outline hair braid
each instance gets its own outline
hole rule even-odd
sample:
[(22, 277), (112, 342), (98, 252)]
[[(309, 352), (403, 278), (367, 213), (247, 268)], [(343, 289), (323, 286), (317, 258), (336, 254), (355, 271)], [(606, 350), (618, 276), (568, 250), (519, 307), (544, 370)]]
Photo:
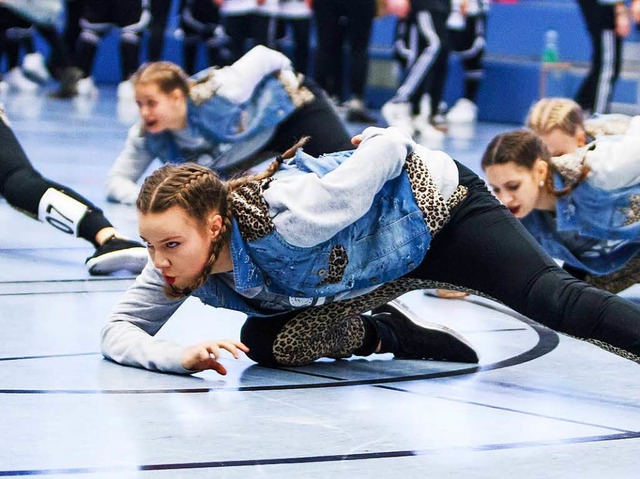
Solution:
[(170, 297), (183, 297), (188, 295), (207, 281), (223, 248), (228, 243), (231, 236), (233, 211), (230, 197), (236, 189), (253, 181), (259, 181), (272, 176), (284, 161), (294, 156), (296, 151), (308, 141), (309, 137), (302, 137), (295, 145), (279, 156), (261, 173), (251, 176), (245, 176), (225, 182), (211, 169), (192, 163), (164, 165), (146, 178), (141, 188), (136, 204), (138, 210), (141, 214), (162, 213), (175, 206), (182, 208), (192, 218), (202, 225), (206, 225), (210, 214), (215, 211), (222, 217), (222, 225), (218, 235), (210, 244), (209, 257), (200, 275), (187, 287), (182, 290), (166, 284), (164, 288), (165, 294)]

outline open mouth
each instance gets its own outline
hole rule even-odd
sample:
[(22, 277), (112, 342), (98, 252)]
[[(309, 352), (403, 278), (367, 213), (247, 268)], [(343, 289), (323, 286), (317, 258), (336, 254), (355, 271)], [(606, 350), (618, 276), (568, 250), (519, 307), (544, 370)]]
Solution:
[(521, 206), (516, 206), (514, 207), (509, 207), (510, 212), (515, 215), (517, 216), (517, 215), (521, 208), (519, 207)]
[(170, 285), (173, 285), (175, 282), (176, 278), (174, 277), (165, 275), (164, 278), (166, 282)]
[(153, 129), (158, 123), (158, 121), (156, 120), (149, 120), (145, 121), (145, 124), (148, 129)]

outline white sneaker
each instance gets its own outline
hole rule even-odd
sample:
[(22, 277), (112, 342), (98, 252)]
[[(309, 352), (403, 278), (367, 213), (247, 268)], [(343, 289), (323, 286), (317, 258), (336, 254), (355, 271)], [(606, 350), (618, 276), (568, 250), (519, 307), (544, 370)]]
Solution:
[(465, 98), (460, 98), (447, 114), (447, 121), (453, 123), (472, 123), (476, 121), (477, 117), (477, 106), (471, 101)]
[(129, 80), (120, 82), (117, 88), (117, 96), (118, 100), (122, 100), (131, 101), (135, 99), (135, 93), (133, 85)]
[(38, 89), (38, 84), (27, 78), (19, 67), (15, 67), (6, 74), (5, 78), (7, 83), (13, 88), (19, 91), (26, 92), (36, 92)]
[(26, 76), (36, 82), (42, 84), (46, 83), (50, 79), (50, 75), (45, 63), (45, 60), (42, 54), (38, 53), (32, 53), (25, 55), (22, 65), (23, 70)]
[(441, 148), (446, 135), (441, 131), (434, 127), (426, 118), (421, 115), (417, 115), (413, 120), (413, 125), (417, 133), (419, 142), (433, 149)]
[(407, 102), (394, 103), (389, 101), (382, 106), (381, 111), (382, 116), (389, 126), (398, 128), (412, 136), (415, 130), (411, 115), (411, 104)]
[(94, 97), (98, 95), (98, 90), (93, 81), (91, 77), (87, 77), (78, 81), (77, 86), (77, 91), (79, 96)]

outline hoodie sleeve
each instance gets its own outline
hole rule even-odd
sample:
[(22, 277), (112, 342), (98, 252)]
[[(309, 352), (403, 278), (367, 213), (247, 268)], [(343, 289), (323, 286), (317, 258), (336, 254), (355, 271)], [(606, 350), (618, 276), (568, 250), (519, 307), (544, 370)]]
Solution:
[(130, 129), (123, 149), (117, 158), (108, 175), (106, 183), (106, 194), (109, 201), (128, 204), (135, 204), (139, 190), (137, 182), (142, 176), (154, 159), (153, 155), (147, 150), (141, 124), (132, 125)]
[(186, 299), (168, 299), (163, 292), (163, 280), (159, 271), (149, 262), (145, 268), (112, 311), (105, 326), (103, 327), (101, 337), (101, 348), (103, 356), (120, 364), (153, 370), (183, 374), (194, 373), (181, 366), (181, 359), (186, 348), (171, 342), (154, 338), (156, 334)]
[(616, 137), (603, 137), (598, 140), (587, 148), (586, 155), (586, 163), (591, 169), (589, 180), (594, 186), (611, 190), (640, 184), (640, 116), (634, 116), (631, 121), (625, 135)]

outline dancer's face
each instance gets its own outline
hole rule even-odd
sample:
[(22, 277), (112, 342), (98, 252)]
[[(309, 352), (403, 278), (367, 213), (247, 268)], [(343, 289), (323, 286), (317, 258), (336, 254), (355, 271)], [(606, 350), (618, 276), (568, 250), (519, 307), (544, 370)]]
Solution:
[(139, 108), (140, 116), (147, 131), (151, 133), (158, 133), (167, 130), (178, 130), (184, 128), (186, 124), (186, 99), (184, 93), (179, 89), (175, 89), (169, 93), (165, 93), (160, 89), (158, 85), (151, 83), (136, 85), (135, 90), (135, 96), (136, 102)]
[(163, 212), (143, 214), (139, 213), (138, 217), (140, 236), (146, 244), (154, 266), (160, 270), (166, 282), (178, 289), (183, 289), (189, 286), (200, 276), (210, 256), (211, 244), (216, 237), (221, 221), (219, 215), (212, 215), (206, 224), (199, 222), (189, 215), (182, 207), (174, 206)]
[(494, 194), (517, 218), (523, 218), (539, 205), (544, 189), (544, 181), (546, 177), (547, 165), (543, 160), (536, 160), (535, 166), (530, 169), (512, 162), (492, 165), (485, 169), (487, 180)]

